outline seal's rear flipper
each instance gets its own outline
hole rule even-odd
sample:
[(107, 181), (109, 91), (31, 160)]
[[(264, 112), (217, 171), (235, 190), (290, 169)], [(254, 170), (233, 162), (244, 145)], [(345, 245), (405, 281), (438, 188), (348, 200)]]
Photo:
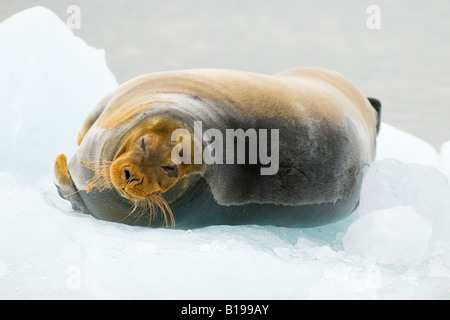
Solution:
[(381, 119), (381, 103), (378, 99), (367, 97), (369, 98), (367, 98), (375, 110), (376, 110), (377, 114), (377, 124), (376, 129), (377, 127), (377, 133), (379, 132)]

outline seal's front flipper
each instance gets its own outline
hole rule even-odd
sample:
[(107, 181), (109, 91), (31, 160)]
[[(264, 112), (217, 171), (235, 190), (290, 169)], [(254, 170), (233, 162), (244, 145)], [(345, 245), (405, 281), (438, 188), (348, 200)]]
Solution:
[(84, 203), (83, 201), (78, 193), (79, 192), (75, 186), (69, 172), (67, 164), (67, 158), (63, 153), (57, 156), (54, 164), (54, 168), (55, 184), (59, 194), (62, 198), (71, 202), (73, 210), (82, 211), (85, 207)]
[(377, 133), (379, 132), (381, 119), (381, 102), (377, 99), (368, 97), (367, 99), (368, 99), (372, 106), (376, 111), (377, 113), (377, 124), (376, 129), (377, 127)]
[(61, 188), (62, 190), (66, 190), (70, 192), (70, 188), (71, 190), (73, 185), (70, 175), (67, 164), (67, 159), (65, 155), (61, 154), (57, 156), (57, 157), (54, 164), (54, 168), (55, 184)]

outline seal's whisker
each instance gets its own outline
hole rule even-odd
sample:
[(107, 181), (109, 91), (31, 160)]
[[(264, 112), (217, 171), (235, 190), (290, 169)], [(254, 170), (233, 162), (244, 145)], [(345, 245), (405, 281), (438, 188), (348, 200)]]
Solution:
[(167, 228), (168, 226), (168, 221), (167, 214), (168, 212), (171, 221), (171, 225), (173, 229), (175, 226), (175, 219), (174, 219), (172, 211), (170, 207), (166, 201), (163, 197), (161, 193), (154, 193), (153, 195), (152, 193), (154, 203), (156, 204), (161, 211), (164, 217), (164, 221)]
[[(137, 219), (138, 220), (148, 211), (150, 211), (151, 214), (152, 215), (153, 209), (147, 202), (144, 198), (143, 200), (140, 200), (139, 202), (141, 206), (140, 214)], [(151, 220), (152, 220), (152, 216), (151, 216), (150, 217), (148, 226), (150, 226)]]
[(153, 197), (153, 195), (148, 195), (145, 199), (144, 201), (148, 207), (150, 216), (149, 219), (148, 227), (150, 227), (152, 221), (156, 215), (156, 209)]
[[(120, 220), (120, 222), (122, 222), (131, 216), (140, 206), (137, 201), (134, 201), (133, 208), (127, 215)], [(139, 219), (134, 219), (136, 220), (135, 222)]]
[(126, 219), (130, 217), (135, 210), (134, 208), (133, 210), (120, 220), (120, 222), (124, 222)]
[(156, 209), (154, 196), (153, 194), (149, 194), (145, 199), (146, 202), (149, 207), (150, 211), (149, 209), (150, 218), (149, 216), (149, 223), (148, 225), (150, 228), (151, 222), (155, 217), (156, 215)]
[(83, 190), (77, 190), (72, 192), (71, 192), (63, 195), (64, 198), (68, 198), (68, 197), (73, 195), (82, 191)]
[(135, 223), (139, 221), (146, 212), (149, 211), (150, 213), (150, 217), (148, 226), (150, 226), (151, 221), (153, 217), (153, 213), (154, 209), (153, 203), (147, 201), (149, 200), (146, 199), (137, 199), (133, 200), (133, 207), (129, 214), (122, 219), (122, 221), (126, 219), (134, 214), (133, 221), (134, 219)]
[(146, 198), (144, 201), (146, 208), (147, 206), (150, 214), (149, 220), (148, 227), (150, 227), (152, 221), (155, 215), (155, 207), (153, 201), (150, 201), (152, 200)]
[(82, 165), (87, 168), (95, 172), (95, 173), (92, 179), (88, 181), (88, 187), (85, 193), (89, 193), (94, 187), (101, 191), (108, 188), (112, 188), (112, 183), (110, 177), (110, 168), (112, 164), (112, 161), (103, 160), (97, 161), (86, 161), (84, 158), (82, 161)]
[(132, 211), (128, 215), (122, 219), (122, 221), (134, 214), (135, 214), (134, 220), (137, 221), (142, 218), (144, 214), (148, 213), (149, 217), (148, 227), (150, 227), (152, 221), (156, 216), (158, 209), (161, 211), (166, 227), (169, 225), (168, 216), (170, 217), (171, 228), (175, 228), (175, 220), (171, 208), (163, 197), (161, 193), (154, 193), (149, 195), (148, 195), (143, 199), (138, 199), (134, 200), (133, 207)]

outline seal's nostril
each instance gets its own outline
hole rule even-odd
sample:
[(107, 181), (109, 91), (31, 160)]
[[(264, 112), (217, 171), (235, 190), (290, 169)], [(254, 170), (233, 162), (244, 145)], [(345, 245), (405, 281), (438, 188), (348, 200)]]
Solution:
[(124, 175), (125, 173), (125, 178), (127, 182), (127, 184), (128, 184), (135, 181), (139, 181), (141, 180), (137, 178), (132, 176), (132, 174), (130, 170), (131, 169), (126, 168), (124, 170), (123, 168)]
[(124, 171), (125, 177), (127, 181), (131, 178), (131, 173), (129, 169), (126, 168), (122, 171)]

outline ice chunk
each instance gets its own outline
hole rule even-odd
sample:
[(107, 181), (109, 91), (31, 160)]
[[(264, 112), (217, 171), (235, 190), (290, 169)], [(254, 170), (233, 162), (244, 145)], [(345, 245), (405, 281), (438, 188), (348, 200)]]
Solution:
[(377, 210), (382, 210), (400, 206), (408, 206), (412, 207), (422, 216), (432, 222), (433, 226), (433, 238), (448, 241), (450, 245), (450, 235), (448, 231), (450, 228), (450, 187), (447, 179), (441, 172), (432, 167), (415, 164), (407, 164), (399, 162), (398, 160), (391, 159), (378, 161), (374, 162), (366, 175), (362, 188), (360, 206), (357, 212), (359, 215), (363, 216)]
[(356, 221), (349, 227), (348, 231), (343, 240), (344, 247), (347, 253), (360, 255), (382, 264), (406, 264), (417, 263), (424, 257), (430, 242), (432, 231), (431, 223), (425, 218), (418, 214), (413, 207), (395, 207), (387, 209), (375, 211), (368, 213)]
[(1, 57), (0, 62), (0, 113), (1, 117), (0, 136), (0, 166), (3, 170), (16, 172), (23, 179), (32, 179), (40, 176), (45, 172), (50, 172), (53, 160), (61, 152), (71, 155), (76, 149), (75, 136), (90, 108), (118, 84), (106, 64), (104, 51), (89, 47), (79, 38), (74, 36), (64, 23), (51, 11), (42, 7), (34, 7), (14, 15), (0, 24)]
[(447, 174), (450, 178), (450, 141), (446, 141), (446, 142), (442, 144), (440, 152), (441, 159), (446, 171)]
[(376, 159), (379, 160), (391, 158), (394, 158), (405, 163), (414, 163), (432, 166), (439, 168), (443, 167), (442, 166), (437, 152), (433, 146), (427, 142), (411, 134), (396, 128), (382, 121), (379, 134), (377, 138), (377, 154)]

